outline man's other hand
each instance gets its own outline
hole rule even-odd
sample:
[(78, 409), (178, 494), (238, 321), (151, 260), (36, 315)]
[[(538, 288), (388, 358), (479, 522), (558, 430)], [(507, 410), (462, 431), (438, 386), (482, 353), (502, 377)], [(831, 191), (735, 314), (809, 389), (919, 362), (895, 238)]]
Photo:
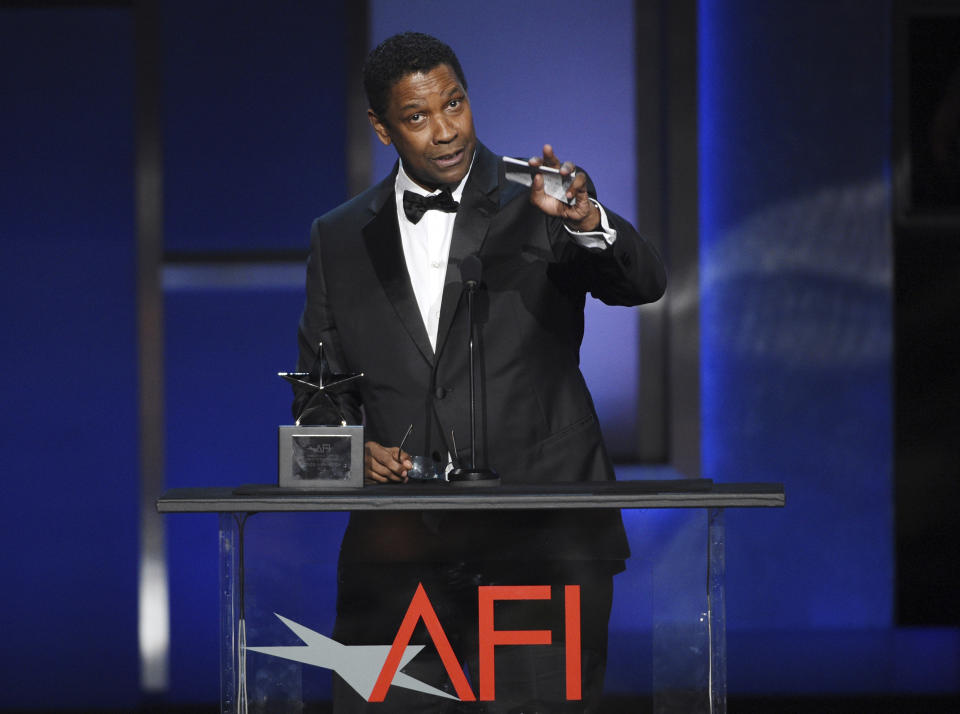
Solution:
[[(557, 216), (563, 219), (568, 228), (575, 231), (584, 232), (597, 230), (600, 224), (600, 211), (589, 199), (586, 186), (586, 175), (581, 171), (575, 176), (571, 185), (566, 194), (568, 198), (575, 199), (573, 205), (566, 204), (546, 194), (544, 190), (544, 179), (539, 173), (533, 177), (530, 195), (530, 202), (548, 215)], [(554, 153), (551, 145), (545, 144), (542, 157), (531, 157), (528, 162), (532, 166), (546, 166), (559, 169), (561, 175), (566, 176), (575, 171), (575, 165), (570, 162), (561, 163)]]
[(399, 447), (387, 448), (374, 441), (366, 441), (364, 447), (364, 477), (366, 481), (379, 483), (400, 482), (407, 482), (407, 471), (412, 468), (413, 464), (409, 459), (409, 454), (400, 451)]

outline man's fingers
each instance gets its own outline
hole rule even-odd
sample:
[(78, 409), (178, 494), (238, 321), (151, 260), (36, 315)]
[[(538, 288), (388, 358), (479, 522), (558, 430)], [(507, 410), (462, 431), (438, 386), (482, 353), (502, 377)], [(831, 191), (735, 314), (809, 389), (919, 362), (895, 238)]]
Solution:
[[(556, 199), (546, 194), (544, 188), (544, 179), (541, 173), (535, 173), (532, 178), (530, 194), (530, 202), (544, 212), (577, 223), (588, 217), (593, 209), (587, 195), (587, 178), (582, 171), (573, 176), (572, 182), (566, 192), (566, 198), (575, 200), (572, 205)], [(544, 144), (542, 157), (531, 157), (528, 161), (531, 166), (547, 166), (558, 169), (563, 176), (568, 176), (577, 170), (574, 162), (560, 162), (550, 144)]]
[(365, 475), (372, 480), (383, 483), (389, 481), (405, 481), (407, 469), (412, 467), (406, 454), (401, 454), (398, 447), (388, 449), (373, 441), (365, 443)]
[(401, 474), (396, 473), (397, 470), (389, 465), (380, 461), (375, 458), (370, 458), (368, 465), (369, 470), (373, 473), (380, 476), (388, 478), (394, 476), (398, 476)]
[[(586, 178), (585, 173), (581, 172), (573, 178), (570, 186), (567, 191), (568, 198), (572, 198), (576, 197), (579, 201), (581, 198), (586, 199)], [(581, 192), (584, 196), (580, 196)]]
[(543, 148), (543, 163), (548, 166), (555, 168), (560, 168), (560, 162), (554, 153), (552, 146), (549, 144), (545, 144)]
[(410, 460), (410, 456), (406, 451), (401, 451), (399, 447), (393, 447), (387, 451), (397, 467), (405, 469), (412, 468), (412, 463)]
[(403, 469), (408, 470), (414, 467), (410, 455), (404, 451), (400, 451), (399, 447), (395, 447), (394, 457), (398, 463), (400, 463)]
[(395, 474), (383, 464), (377, 461), (371, 457), (367, 459), (366, 466), (366, 475), (373, 480), (382, 483), (392, 481), (402, 480), (402, 478)]
[(551, 197), (547, 196), (544, 190), (544, 180), (542, 174), (537, 174), (533, 176), (529, 198), (530, 202), (542, 210), (549, 212), (549, 207), (552, 203), (558, 203)]
[(389, 479), (385, 477), (375, 473), (369, 470), (366, 470), (365, 475), (365, 480), (377, 483), (389, 483)]

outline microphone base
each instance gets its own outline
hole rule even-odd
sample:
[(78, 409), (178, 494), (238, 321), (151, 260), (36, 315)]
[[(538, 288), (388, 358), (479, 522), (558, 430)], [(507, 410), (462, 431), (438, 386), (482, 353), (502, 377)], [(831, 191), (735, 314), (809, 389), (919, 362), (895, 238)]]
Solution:
[(493, 469), (467, 468), (456, 468), (449, 472), (448, 477), (449, 483), (458, 487), (495, 487), (500, 485), (501, 481), (499, 476)]

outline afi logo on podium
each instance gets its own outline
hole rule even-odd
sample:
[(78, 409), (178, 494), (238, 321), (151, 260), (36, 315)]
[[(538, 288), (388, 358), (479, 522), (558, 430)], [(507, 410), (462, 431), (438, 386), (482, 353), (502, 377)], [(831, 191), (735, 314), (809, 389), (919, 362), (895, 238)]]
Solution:
[[(419, 583), (391, 645), (346, 646), (285, 618), (277, 615), (305, 644), (304, 646), (250, 647), (245, 649), (333, 670), (368, 702), (383, 702), (391, 685), (441, 697), (463, 701), (476, 701), (477, 697), (466, 678), (423, 586)], [(478, 586), (479, 700), (495, 701), (495, 648), (500, 645), (521, 645), (540, 646), (553, 644), (552, 632), (548, 630), (495, 630), (494, 607), (496, 601), (551, 600), (551, 586)], [(563, 587), (566, 699), (581, 700), (581, 655), (580, 588), (577, 584)], [(409, 645), (415, 628), (422, 619), (456, 693), (456, 697), (401, 672), (402, 668), (422, 650), (424, 645)]]

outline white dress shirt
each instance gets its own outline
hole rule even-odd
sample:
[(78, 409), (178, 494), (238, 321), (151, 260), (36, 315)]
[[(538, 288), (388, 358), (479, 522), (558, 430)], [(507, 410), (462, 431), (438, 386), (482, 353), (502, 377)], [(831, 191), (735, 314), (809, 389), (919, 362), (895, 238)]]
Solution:
[[(414, 224), (406, 217), (403, 206), (403, 195), (406, 190), (424, 196), (439, 195), (440, 189), (430, 192), (416, 184), (405, 172), (401, 160), (395, 183), (395, 191), (399, 230), (406, 265), (416, 299), (432, 348), (436, 350), (442, 296), (453, 229), (456, 214), (435, 210), (426, 211), (418, 223)], [(455, 201), (460, 202), (469, 171), (451, 193)]]

